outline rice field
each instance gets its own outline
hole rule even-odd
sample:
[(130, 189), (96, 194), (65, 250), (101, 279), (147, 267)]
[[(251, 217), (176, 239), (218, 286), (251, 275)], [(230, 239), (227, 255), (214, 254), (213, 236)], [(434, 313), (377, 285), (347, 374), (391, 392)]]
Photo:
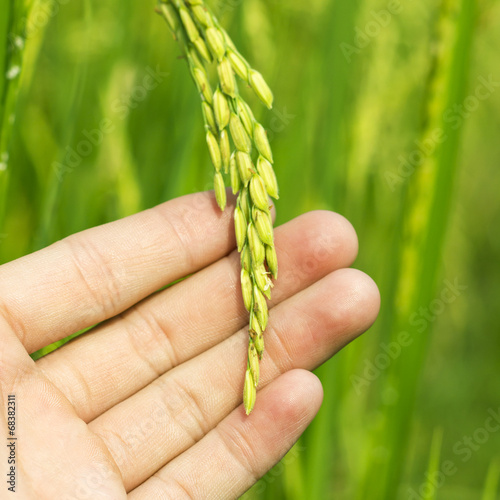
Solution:
[[(500, 2), (496, 0), (388, 0), (287, 0), (210, 0), (210, 4), (244, 56), (265, 76), (276, 97), (270, 112), (249, 91), (244, 93), (270, 138), (281, 193), (277, 205), (277, 225), (311, 209), (335, 210), (350, 219), (358, 232), (361, 250), (354, 266), (373, 276), (382, 294), (382, 313), (373, 328), (316, 371), (325, 388), (325, 401), (316, 419), (290, 453), (242, 498), (249, 499), (366, 500), (499, 500), (500, 433), (490, 425), (495, 415), (500, 423), (500, 331), (495, 313), (500, 299), (500, 206), (497, 199), (500, 186), (500, 65)], [(42, 0), (7, 2), (0, 16), (0, 127), (0, 262), (6, 262), (36, 250), (77, 231), (123, 217), (180, 195), (213, 188), (213, 171), (206, 147), (199, 97), (164, 21), (154, 13), (155, 2)]]

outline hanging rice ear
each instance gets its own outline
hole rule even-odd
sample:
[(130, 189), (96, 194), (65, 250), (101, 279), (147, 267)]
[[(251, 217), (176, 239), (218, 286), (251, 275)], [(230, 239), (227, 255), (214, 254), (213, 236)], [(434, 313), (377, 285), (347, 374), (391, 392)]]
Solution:
[[(224, 174), (229, 174), (229, 183), (234, 194), (238, 193), (237, 204), (234, 214), (238, 250), (242, 255), (241, 287), (244, 305), (249, 312), (249, 342), (243, 398), (246, 414), (250, 413), (254, 407), (259, 375), (259, 361), (262, 357), (264, 348), (263, 334), (268, 322), (268, 307), (265, 299), (271, 297), (272, 282), (270, 276), (277, 278), (278, 266), (273, 235), (273, 226), (271, 221), (269, 195), (278, 199), (278, 187), (273, 168), (273, 157), (265, 128), (256, 121), (250, 108), (239, 93), (236, 76), (243, 80), (269, 109), (273, 106), (273, 94), (261, 74), (250, 66), (246, 60), (238, 51), (228, 35), (203, 1), (161, 0), (157, 10), (165, 19), (175, 38), (180, 44), (201, 99), (209, 155), (215, 170), (214, 185), (216, 200), (222, 211), (226, 205), (226, 196)], [(207, 70), (208, 63), (215, 65), (217, 80), (211, 83)]]

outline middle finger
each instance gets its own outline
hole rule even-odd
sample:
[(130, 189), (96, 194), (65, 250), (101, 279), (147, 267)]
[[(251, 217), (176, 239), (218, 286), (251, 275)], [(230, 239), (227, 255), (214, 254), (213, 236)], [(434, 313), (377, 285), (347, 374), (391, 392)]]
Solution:
[[(239, 257), (235, 251), (228, 258), (224, 258), (179, 284), (155, 294), (122, 314), (38, 361), (38, 365), (49, 379), (64, 393), (82, 419), (88, 422), (149, 384), (163, 373), (208, 349), (242, 328), (248, 321), (248, 314), (244, 307), (239, 288)], [(356, 234), (349, 222), (338, 214), (321, 211), (304, 215), (276, 229), (276, 244), (280, 268), (270, 307), (284, 300), (318, 280), (333, 270), (348, 266), (355, 260), (357, 249)]]
[[(245, 330), (240, 331), (197, 357), (170, 371), (130, 398), (111, 409), (89, 424), (91, 430), (103, 439), (120, 470), (128, 491), (144, 481), (161, 467), (199, 441), (241, 402), (247, 343)], [(313, 369), (370, 326), (378, 312), (378, 292), (373, 282), (361, 272), (351, 269), (340, 269), (274, 307), (266, 334), (266, 352), (262, 362), (259, 388), (263, 388), (282, 373), (295, 368)], [(254, 412), (260, 411), (258, 399)]]

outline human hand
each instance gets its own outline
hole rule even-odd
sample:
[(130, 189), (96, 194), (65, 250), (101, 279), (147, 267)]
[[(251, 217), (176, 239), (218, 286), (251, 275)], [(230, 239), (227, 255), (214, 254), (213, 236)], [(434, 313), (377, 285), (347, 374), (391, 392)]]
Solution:
[[(310, 372), (370, 326), (378, 313), (379, 297), (375, 284), (364, 274), (348, 267), (356, 257), (357, 241), (351, 225), (340, 216), (329, 212), (310, 212), (276, 229), (275, 236), (280, 268), (272, 298), (257, 401), (254, 411), (247, 418), (241, 401), (247, 351), (247, 316), (239, 288), (239, 258), (235, 248), (231, 205), (221, 214), (211, 193), (200, 193), (179, 198), (133, 216), (71, 236), (43, 250), (0, 267), (0, 384), (3, 406), (0, 422), (4, 436), (8, 436), (7, 395), (15, 395), (15, 427), (16, 491), (21, 499), (60, 499), (229, 499), (238, 497), (283, 457), (314, 417), (322, 401), (322, 385)], [(98, 322), (102, 324), (35, 363), (27, 354)], [(190, 278), (156, 293), (162, 287), (189, 274)], [(0, 462), (7, 464), (7, 455)]]

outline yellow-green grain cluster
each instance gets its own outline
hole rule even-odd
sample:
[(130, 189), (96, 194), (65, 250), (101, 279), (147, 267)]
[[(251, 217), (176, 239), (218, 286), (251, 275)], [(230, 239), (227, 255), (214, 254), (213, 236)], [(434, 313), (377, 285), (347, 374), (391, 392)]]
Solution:
[[(273, 95), (261, 74), (252, 68), (238, 51), (228, 35), (202, 0), (160, 0), (158, 11), (166, 20), (176, 40), (180, 43), (201, 98), (208, 150), (214, 169), (214, 187), (216, 200), (222, 211), (226, 205), (225, 177), (229, 177), (229, 183), (234, 194), (238, 193), (234, 217), (236, 239), (241, 258), (241, 286), (244, 305), (249, 312), (249, 345), (243, 397), (246, 413), (251, 413), (256, 399), (256, 390), (259, 379), (259, 363), (264, 351), (264, 333), (268, 320), (268, 308), (266, 298), (271, 299), (272, 278), (277, 279), (278, 265), (274, 242), (269, 197), (278, 198), (278, 186), (273, 167), (273, 157), (265, 128), (256, 121), (250, 107), (239, 94), (236, 76), (252, 89), (268, 108), (272, 107)], [(208, 64), (216, 65), (216, 81), (211, 84), (207, 69)]]

